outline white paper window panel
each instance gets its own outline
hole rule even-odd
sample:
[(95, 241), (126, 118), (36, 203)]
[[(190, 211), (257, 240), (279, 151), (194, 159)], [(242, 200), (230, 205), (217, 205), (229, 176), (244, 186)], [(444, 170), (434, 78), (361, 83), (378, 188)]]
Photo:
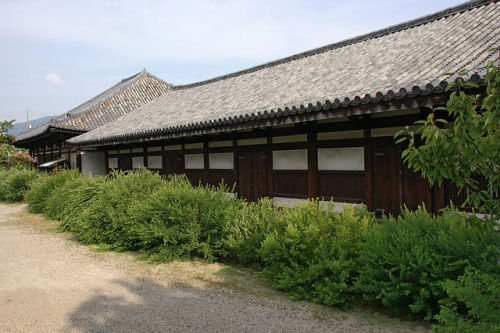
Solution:
[(158, 156), (148, 156), (148, 168), (151, 169), (161, 169), (163, 168), (162, 161), (162, 156), (160, 155), (156, 155)]
[(134, 148), (132, 149), (132, 153), (136, 153), (143, 152), (144, 150), (144, 148), (140, 147), (142, 148)]
[(364, 147), (346, 147), (344, 148), (326, 148), (318, 149), (318, 170), (340, 170), (361, 171), (365, 171), (364, 160)]
[(322, 132), (317, 134), (317, 139), (318, 141), (327, 140), (350, 139), (355, 138), (363, 138), (364, 135), (363, 130), (353, 130), (352, 131), (348, 131), (326, 132)]
[(306, 142), (307, 140), (307, 134), (301, 134), (299, 135), (295, 135), (283, 136), (273, 137), (272, 139), (272, 143), (285, 143), (302, 142)]
[(234, 169), (234, 156), (233, 152), (229, 152), (225, 153), (213, 153), (209, 154), (209, 168), (212, 169)]
[(137, 157), (132, 157), (132, 168), (136, 169), (145, 167), (144, 166), (144, 158), (141, 156)]
[(197, 143), (186, 144), (184, 145), (185, 149), (198, 149), (203, 148), (203, 143), (201, 142)]
[(273, 151), (273, 170), (308, 170), (307, 151), (308, 150), (302, 149), (300, 150), (287, 150)]
[(119, 152), (121, 154), (130, 154), (131, 150), (129, 149), (120, 149)]
[(186, 154), (185, 157), (185, 169), (204, 169), (204, 155), (202, 154)]
[(153, 152), (162, 151), (162, 147), (160, 146), (157, 146), (153, 147), (149, 147), (147, 148), (148, 152)]
[(223, 141), (215, 141), (209, 142), (209, 147), (213, 148), (218, 147), (229, 147), (233, 146), (233, 141), (231, 140), (227, 140)]
[(118, 150), (110, 150), (109, 149), (108, 154), (118, 154)]
[(182, 145), (178, 144), (180, 145), (176, 145), (164, 146), (164, 150), (169, 151), (177, 150), (181, 150), (182, 149)]
[(113, 169), (117, 169), (118, 167), (118, 158), (108, 158), (108, 168)]
[(238, 146), (255, 145), (267, 144), (267, 138), (265, 137), (261, 138), (259, 138), (243, 139), (237, 140), (237, 144)]

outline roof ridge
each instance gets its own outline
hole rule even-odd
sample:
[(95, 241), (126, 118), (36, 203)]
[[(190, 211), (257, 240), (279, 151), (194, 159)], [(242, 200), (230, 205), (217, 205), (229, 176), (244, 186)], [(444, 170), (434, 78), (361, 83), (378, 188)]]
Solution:
[[(104, 95), (111, 90), (116, 87), (127, 82), (128, 80), (128, 83), (118, 90), (117, 93), (120, 92), (134, 82), (145, 70), (142, 71), (131, 76), (123, 79), (118, 82), (107, 89), (103, 91), (97, 95), (80, 104), (66, 112), (54, 119), (62, 118), (60, 117), (71, 115), (71, 112), (77, 109), (83, 105), (90, 102), (95, 99), (96, 99), (100, 96)], [(105, 99), (102, 102), (109, 100), (109, 97)]]
[[(141, 77), (147, 75), (155, 76), (144, 69), (143, 70), (129, 77), (123, 79), (97, 95), (84, 102), (64, 113), (50, 120), (50, 125), (56, 125), (56, 124), (60, 125), (65, 122), (69, 118), (74, 118), (71, 116), (79, 116), (85, 114), (91, 110), (97, 105), (104, 103), (110, 99), (117, 94), (123, 91), (129, 87)], [(91, 105), (88, 109), (80, 113), (71, 114), (71, 112), (90, 102), (95, 99), (97, 99), (101, 96), (105, 95), (111, 90), (115, 88), (120, 85), (124, 85), (113, 94), (114, 95), (109, 96), (101, 101), (95, 103), (95, 105)]]
[(396, 32), (404, 30), (428, 23), (443, 18), (488, 4), (497, 2), (500, 0), (472, 0), (434, 13), (391, 26), (354, 37), (346, 39), (341, 41), (286, 57), (275, 60), (252, 67), (242, 70), (201, 81), (182, 85), (173, 85), (171, 90), (178, 90), (196, 87), (251, 73), (267, 68), (290, 62), (332, 50), (364, 41), (380, 37)]
[(138, 73), (127, 78), (123, 79), (119, 82), (98, 95), (84, 103), (83, 103), (58, 117), (58, 119), (53, 119), (50, 125), (55, 128), (70, 129), (75, 129), (75, 127), (69, 124), (64, 124), (68, 119), (72, 119), (74, 117), (68, 117), (69, 114), (71, 116), (70, 112), (78, 108), (82, 105), (102, 95), (121, 84), (125, 84), (118, 89), (115, 93), (109, 96), (98, 103), (89, 107), (87, 110), (81, 112), (74, 115), (75, 117), (79, 116), (84, 115), (92, 111), (95, 107), (108, 101), (113, 98), (118, 94), (124, 91), (129, 88), (142, 77), (150, 77), (163, 83), (171, 87), (174, 85), (161, 79), (149, 72), (145, 68)]

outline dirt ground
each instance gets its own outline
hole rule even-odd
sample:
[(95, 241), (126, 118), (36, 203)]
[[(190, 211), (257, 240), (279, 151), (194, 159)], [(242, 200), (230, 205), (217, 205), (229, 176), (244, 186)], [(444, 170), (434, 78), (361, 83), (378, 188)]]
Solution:
[(27, 213), (25, 205), (0, 204), (0, 332), (423, 332), (428, 330), (415, 323), (409, 323), (362, 309), (357, 309), (345, 312), (329, 307), (302, 302), (294, 302), (286, 295), (271, 289), (265, 281), (243, 270), (220, 264), (209, 264), (201, 262), (175, 262), (160, 264), (153, 264), (138, 260), (138, 255), (129, 253), (98, 252), (95, 247), (79, 245), (70, 235), (54, 233), (56, 222), (46, 220), (40, 216)]

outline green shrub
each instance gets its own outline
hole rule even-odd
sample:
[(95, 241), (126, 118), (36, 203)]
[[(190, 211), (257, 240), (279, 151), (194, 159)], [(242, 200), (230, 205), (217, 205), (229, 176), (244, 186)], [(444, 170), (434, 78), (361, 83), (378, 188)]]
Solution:
[(105, 177), (93, 177), (88, 174), (83, 174), (78, 177), (69, 179), (49, 196), (46, 200), (44, 212), (46, 217), (56, 220), (60, 220), (64, 221), (58, 226), (61, 231), (70, 231), (71, 229), (72, 221), (77, 218), (83, 209), (87, 207), (90, 200), (97, 194), (100, 189), (100, 185), (105, 181)]
[(28, 208), (31, 213), (44, 213), (45, 207), (47, 200), (52, 194), (55, 191), (65, 184), (68, 180), (80, 177), (82, 175), (76, 170), (65, 170), (57, 172), (55, 175), (50, 176), (45, 174), (32, 182), (30, 190), (26, 194), (26, 200), (28, 203)]
[(439, 312), (439, 301), (446, 296), (441, 284), (447, 280), (455, 280), (464, 273), (466, 267), (470, 265), (474, 267), (491, 267), (496, 264), (498, 240), (498, 236), (491, 233), (483, 233), (470, 230), (461, 230), (454, 221), (450, 221), (447, 215), (433, 216), (421, 208), (413, 213), (404, 209), (401, 217), (386, 219), (369, 233), (359, 255), (359, 277), (356, 284), (357, 289), (362, 292), (367, 300), (374, 302), (380, 302), (393, 314), (430, 320)]
[(292, 292), (294, 298), (343, 307), (348, 306), (353, 294), (353, 281), (357, 274), (356, 255), (365, 234), (370, 231), (374, 219), (372, 214), (368, 213), (365, 208), (355, 208), (347, 204), (341, 213), (332, 213), (332, 203), (326, 207), (322, 206), (315, 200), (293, 208), (282, 208), (283, 217), (271, 232), (266, 237), (259, 252), (266, 266), (264, 270), (265, 275), (270, 278), (273, 286), (279, 289)]
[(6, 169), (0, 168), (0, 201), (4, 201), (6, 200), (7, 190), (7, 181), (9, 177), (10, 173), (10, 170)]
[(40, 176), (40, 173), (35, 170), (27, 169), (0, 169), (0, 200), (3, 201), (15, 202), (19, 202), (24, 200), (25, 193), (29, 190), (31, 182)]
[(227, 188), (223, 185), (217, 187), (207, 186), (192, 187), (185, 177), (171, 177), (157, 192), (153, 193), (142, 202), (131, 208), (130, 215), (129, 236), (137, 248), (141, 248), (152, 260), (186, 259), (198, 257), (211, 261), (223, 253), (223, 244), (225, 225), (232, 222), (229, 217), (234, 216), (234, 211), (240, 209), (243, 204), (241, 200), (229, 194)]
[(29, 190), (34, 181), (40, 177), (40, 173), (38, 171), (29, 169), (19, 169), (17, 170), (10, 170), (11, 174), (8, 178), (5, 185), (6, 191), (5, 200), (12, 202), (19, 202), (24, 200), (26, 192)]
[(134, 172), (114, 172), (99, 186), (99, 190), (94, 193), (92, 189), (83, 190), (82, 196), (92, 197), (85, 205), (80, 214), (76, 215), (71, 227), (67, 224), (71, 223), (68, 219), (66, 225), (70, 229), (78, 236), (81, 241), (87, 243), (106, 244), (112, 249), (120, 251), (134, 249), (135, 247), (128, 237), (127, 229), (130, 223), (129, 210), (137, 203), (141, 202), (154, 191), (158, 189), (164, 182), (159, 175), (145, 169), (141, 169)]
[(242, 208), (234, 211), (234, 216), (230, 217), (229, 222), (226, 226), (226, 237), (224, 241), (224, 245), (227, 257), (237, 259), (240, 264), (247, 265), (252, 263), (256, 266), (262, 263), (262, 258), (260, 257), (259, 250), (267, 235), (279, 221), (283, 215), (273, 204), (272, 200), (267, 198), (263, 198), (255, 203), (249, 203), (242, 206)]
[(499, 272), (490, 274), (471, 269), (467, 269), (464, 275), (459, 277), (457, 281), (449, 280), (443, 283), (447, 296), (441, 303), (440, 313), (435, 318), (445, 326), (434, 325), (434, 328), (440, 331), (459, 332), (500, 332), (500, 276)]

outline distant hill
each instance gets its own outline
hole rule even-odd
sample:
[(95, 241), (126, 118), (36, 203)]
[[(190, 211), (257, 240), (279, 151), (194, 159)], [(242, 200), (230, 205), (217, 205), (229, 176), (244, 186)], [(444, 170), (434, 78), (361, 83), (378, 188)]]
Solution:
[[(10, 130), (9, 130), (8, 134), (12, 135), (16, 135), (20, 133), (22, 131), (26, 130), (26, 122), (15, 122), (12, 129)], [(36, 127), (48, 121), (52, 118), (54, 118), (54, 116), (48, 116), (44, 117), (32, 120), (29, 122), (32, 128)]]

